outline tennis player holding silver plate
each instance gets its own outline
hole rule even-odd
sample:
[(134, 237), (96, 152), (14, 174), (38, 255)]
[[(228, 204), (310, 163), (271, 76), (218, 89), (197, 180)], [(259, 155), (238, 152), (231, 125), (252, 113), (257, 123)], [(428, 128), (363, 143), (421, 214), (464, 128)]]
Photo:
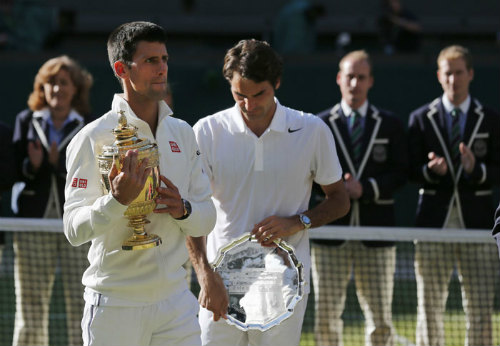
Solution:
[[(199, 318), (203, 346), (299, 345), (303, 321), (310, 289), (308, 279), (311, 267), (308, 228), (321, 226), (346, 214), (349, 208), (349, 200), (342, 181), (342, 172), (337, 155), (333, 136), (326, 125), (318, 117), (281, 105), (274, 94), (281, 84), (282, 60), (266, 41), (242, 40), (228, 50), (224, 59), (223, 75), (229, 83), (235, 105), (201, 119), (193, 127), (200, 150), (204, 172), (210, 180), (217, 217), (214, 229), (207, 237), (188, 237), (187, 242), (191, 260), (200, 284), (199, 302), (200, 306)], [(295, 287), (289, 285), (287, 275), (293, 272), (298, 263), (286, 254), (291, 253), (285, 245), (279, 246), (281, 238), (294, 248), (304, 274), (290, 280), (299, 282)], [(325, 192), (326, 199), (310, 209), (309, 204), (313, 181)], [(216, 260), (218, 253), (225, 254), (222, 267)], [(244, 236), (242, 244), (227, 245)], [(227, 319), (241, 328), (236, 328), (220, 319)], [(248, 231), (255, 237), (255, 241), (249, 239)], [(289, 298), (303, 295), (302, 299)], [(218, 269), (214, 272), (212, 262)], [(229, 267), (239, 265), (240, 269)]]
[(244, 331), (254, 329), (265, 331), (278, 324), (292, 315), (296, 304), (303, 298), (303, 288), (304, 282), (302, 265), (297, 259), (294, 253), (294, 249), (282, 240), (275, 240), (276, 247), (262, 247), (255, 238), (248, 233), (220, 249), (218, 256), (213, 264), (214, 270), (220, 274), (229, 294), (229, 304), (226, 322)]

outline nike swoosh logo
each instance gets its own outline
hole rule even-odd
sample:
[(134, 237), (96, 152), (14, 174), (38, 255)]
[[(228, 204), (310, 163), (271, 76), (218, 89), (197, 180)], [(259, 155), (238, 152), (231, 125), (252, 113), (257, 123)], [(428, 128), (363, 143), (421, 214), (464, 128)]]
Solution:
[(289, 128), (288, 127), (288, 132), (291, 133), (301, 130), (302, 128), (293, 129)]

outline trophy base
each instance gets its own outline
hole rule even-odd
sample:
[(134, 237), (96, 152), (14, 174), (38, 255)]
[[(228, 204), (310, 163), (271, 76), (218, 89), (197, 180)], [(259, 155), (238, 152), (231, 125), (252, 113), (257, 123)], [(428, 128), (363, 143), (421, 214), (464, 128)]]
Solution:
[(160, 237), (154, 234), (138, 235), (134, 234), (122, 244), (122, 250), (139, 250), (152, 248), (161, 245), (162, 241)]

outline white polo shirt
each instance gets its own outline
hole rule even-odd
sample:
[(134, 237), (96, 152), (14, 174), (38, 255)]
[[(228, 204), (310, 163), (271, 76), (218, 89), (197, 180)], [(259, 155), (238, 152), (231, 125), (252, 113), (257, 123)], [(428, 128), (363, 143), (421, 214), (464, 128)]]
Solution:
[[(215, 228), (208, 236), (207, 245), (207, 255), (209, 262), (214, 260), (220, 247), (239, 237), (246, 232), (250, 232), (255, 224), (272, 215), (287, 217), (306, 211), (308, 207), (313, 181), (321, 185), (327, 185), (339, 181), (343, 175), (337, 156), (333, 135), (324, 122), (316, 116), (282, 106), (276, 98), (277, 108), (270, 126), (259, 138), (245, 125), (238, 105), (199, 120), (193, 128), (200, 148), (204, 169), (210, 180), (217, 217)], [(308, 231), (302, 231), (284, 239), (295, 248), (297, 257), (304, 264), (306, 281), (309, 277), (310, 261)]]

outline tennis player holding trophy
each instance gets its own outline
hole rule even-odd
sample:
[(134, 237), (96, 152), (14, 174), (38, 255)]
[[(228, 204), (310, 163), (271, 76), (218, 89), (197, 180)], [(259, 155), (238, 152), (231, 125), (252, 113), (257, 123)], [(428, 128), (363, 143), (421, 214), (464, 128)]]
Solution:
[(169, 345), (200, 346), (200, 328), (196, 318), (199, 307), (185, 280), (185, 271), (182, 266), (188, 258), (185, 242), (186, 235), (197, 237), (207, 235), (215, 225), (215, 211), (208, 179), (203, 173), (200, 154), (192, 128), (184, 121), (172, 117), (172, 111), (163, 100), (167, 93), (168, 54), (166, 48), (166, 33), (160, 26), (148, 22), (134, 22), (121, 25), (110, 34), (108, 41), (108, 53), (111, 66), (123, 89), (123, 93), (114, 95), (110, 111), (85, 127), (76, 135), (68, 147), (66, 197), (64, 220), (64, 229), (67, 239), (75, 246), (91, 241), (88, 258), (90, 263), (83, 276), (85, 307), (82, 323), (84, 345)]

